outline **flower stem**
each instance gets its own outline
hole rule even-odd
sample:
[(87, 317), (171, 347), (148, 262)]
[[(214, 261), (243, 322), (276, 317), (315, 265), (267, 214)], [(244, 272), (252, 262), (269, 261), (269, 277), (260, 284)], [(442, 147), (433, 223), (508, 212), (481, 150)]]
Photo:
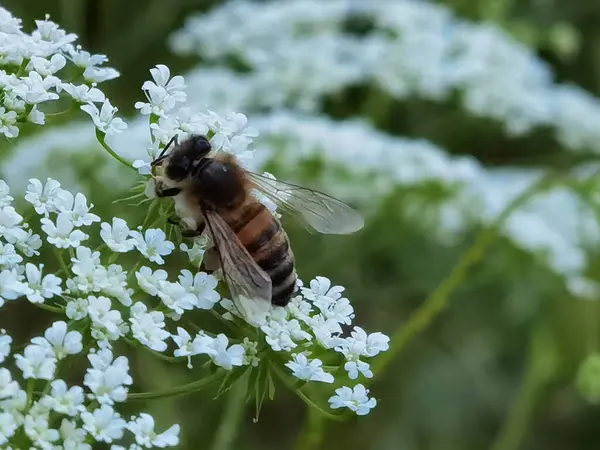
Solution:
[(537, 407), (544, 392), (555, 379), (561, 363), (559, 354), (551, 331), (542, 324), (536, 327), (532, 333), (527, 367), (513, 405), (508, 414), (492, 445), (490, 450), (519, 450), (530, 427)]
[(128, 399), (135, 400), (140, 400), (155, 399), (169, 397), (173, 397), (179, 395), (183, 395), (198, 392), (200, 391), (221, 379), (224, 375), (226, 371), (220, 370), (213, 374), (199, 380), (186, 384), (162, 390), (150, 392), (138, 393), (128, 393)]
[(109, 145), (105, 141), (105, 133), (98, 129), (96, 129), (96, 137), (98, 141), (107, 152), (114, 158), (131, 169), (137, 172), (137, 171), (132, 165), (132, 163), (123, 158), (111, 149)]
[(308, 407), (306, 413), (306, 419), (304, 427), (298, 439), (296, 446), (296, 450), (310, 450), (318, 448), (323, 441), (325, 434), (325, 419), (323, 415), (318, 413), (315, 409)]
[(49, 305), (42, 303), (35, 303), (35, 306), (48, 311), (56, 313), (61, 313), (65, 311), (62, 308)]
[(32, 405), (33, 401), (35, 383), (35, 379), (34, 378), (30, 378), (27, 383), (27, 401), (25, 410), (26, 409), (27, 409)]
[(63, 258), (62, 252), (55, 247), (53, 247), (53, 250), (58, 261), (60, 266), (61, 270), (64, 271), (65, 277), (69, 277), (69, 270)]
[(379, 375), (390, 363), (411, 341), (428, 327), (432, 322), (445, 308), (450, 297), (465, 279), (470, 269), (480, 261), (489, 247), (496, 239), (498, 235), (498, 230), (511, 214), (536, 194), (546, 188), (554, 182), (557, 174), (553, 171), (549, 171), (510, 202), (500, 213), (493, 222), (479, 233), (470, 249), (464, 254), (448, 276), (426, 300), (412, 315), (407, 322), (392, 335), (389, 350), (383, 353), (373, 362), (372, 369), (374, 375)]
[(233, 384), (228, 394), (226, 405), (222, 415), (220, 424), (215, 436), (212, 446), (212, 450), (228, 450), (233, 447), (238, 432), (241, 419), (245, 410), (245, 395), (246, 383), (239, 380)]

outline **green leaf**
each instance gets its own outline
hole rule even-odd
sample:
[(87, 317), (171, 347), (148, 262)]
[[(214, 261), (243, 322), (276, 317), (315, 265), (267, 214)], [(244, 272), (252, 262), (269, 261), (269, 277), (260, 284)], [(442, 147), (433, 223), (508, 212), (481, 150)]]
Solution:
[(261, 365), (258, 366), (251, 369), (247, 384), (247, 391), (246, 402), (248, 402), (253, 398), (255, 389), (255, 385), (257, 381), (259, 372)]
[(267, 381), (268, 369), (267, 371), (266, 365), (263, 364), (258, 367), (260, 367), (259, 374), (257, 380), (255, 384), (255, 396), (256, 412), (254, 420), (253, 418), (254, 423), (258, 422), (267, 389), (268, 382)]
[(270, 400), (274, 400), (275, 394), (275, 386), (274, 381), (270, 372), (269, 370), (268, 373), (267, 377), (268, 387), (268, 396)]
[(241, 366), (243, 367), (238, 367), (228, 371), (221, 384), (214, 399), (216, 399), (226, 392), (243, 376), (248, 372), (248, 366)]

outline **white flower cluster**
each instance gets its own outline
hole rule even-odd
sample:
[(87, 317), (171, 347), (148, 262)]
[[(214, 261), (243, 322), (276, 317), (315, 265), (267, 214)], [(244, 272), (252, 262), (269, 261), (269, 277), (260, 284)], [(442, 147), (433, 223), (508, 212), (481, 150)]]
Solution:
[[(40, 125), (45, 124), (46, 116), (44, 104), (60, 99), (61, 93), (66, 93), (73, 101), (82, 105), (81, 109), (91, 115), (93, 120), (102, 126), (103, 131), (110, 134), (123, 130), (126, 126), (122, 120), (114, 117), (116, 111), (95, 84), (119, 77), (118, 71), (102, 65), (109, 60), (103, 55), (92, 55), (74, 44), (78, 36), (63, 30), (47, 16), (45, 20), (37, 20), (35, 29), (29, 34), (22, 31), (21, 20), (14, 17), (4, 8), (0, 8), (0, 87), (2, 91), (2, 98), (0, 102), (0, 134), (10, 138), (18, 137), (20, 124), (27, 122)], [(71, 68), (76, 75), (74, 81), (64, 82), (60, 76)], [(95, 103), (103, 103), (102, 112), (99, 113)]]
[[(147, 347), (151, 352), (173, 354), (165, 357), (186, 362), (191, 367), (194, 359), (203, 355), (222, 371), (253, 370), (282, 362), (270, 359), (274, 352), (289, 352), (289, 374), (305, 381), (332, 382), (335, 370), (346, 371), (350, 379), (372, 376), (367, 360), (388, 348), (390, 340), (382, 333), (367, 334), (357, 326), (347, 338), (342, 335), (342, 326), (351, 324), (355, 312), (339, 286), (330, 289), (329, 279), (319, 278), (286, 308), (276, 308), (261, 326), (262, 333), (246, 336), (248, 324), (234, 317), (237, 313), (232, 302), (219, 295), (217, 278), (204, 272), (182, 270), (175, 275), (159, 267), (176, 249), (161, 228), (130, 228), (126, 221), (117, 217), (104, 221), (92, 212), (93, 206), (82, 193), (72, 194), (57, 181), (49, 178), (44, 183), (36, 179), (30, 180), (24, 197), (38, 215), (43, 238), (33, 232), (36, 223), (26, 223), (16, 210), (7, 183), (0, 182), (0, 235), (2, 239), (0, 290), (2, 302), (26, 298), (34, 304), (66, 316), (70, 322), (57, 321), (43, 337), (34, 339), (15, 359), (24, 379), (45, 380), (49, 386), (41, 396), (27, 385), (25, 406), (48, 405), (37, 427), (42, 437), (27, 434), (35, 445), (65, 441), (61, 430), (52, 429), (52, 411), (71, 414), (67, 428), (83, 442), (91, 439), (111, 443), (122, 438), (126, 429), (133, 433), (138, 446), (172, 446), (178, 444), (177, 425), (161, 434), (155, 432), (152, 417), (142, 413), (128, 422), (118, 414), (118, 404), (126, 401), (132, 380), (127, 357), (114, 355), (116, 341)], [(139, 172), (145, 173), (149, 161), (173, 134), (206, 133), (216, 150), (233, 152), (246, 161), (255, 154), (250, 145), (257, 133), (249, 128), (244, 114), (231, 113), (223, 117), (209, 110), (199, 114), (185, 107), (185, 83), (182, 77), (172, 77), (166, 66), (157, 66), (152, 72), (153, 81), (143, 85), (149, 103), (137, 105), (149, 118), (152, 140), (148, 145), (148, 158), (134, 162)], [(188, 329), (183, 315), (189, 310), (211, 310), (225, 317), (238, 332), (230, 335)], [(331, 408), (345, 407), (359, 414), (366, 414), (376, 403), (361, 384), (352, 387), (341, 388), (330, 398)], [(58, 379), (62, 358), (84, 353), (91, 364), (80, 387), (68, 387)], [(54, 248), (60, 269), (54, 273), (43, 273), (43, 265), (33, 262), (42, 247), (42, 239)], [(198, 238), (190, 248), (183, 243), (180, 248), (197, 268), (209, 241)], [(119, 254), (134, 252), (147, 262), (128, 269), (119, 264)], [(5, 433), (7, 443), (23, 422), (15, 412), (13, 416), (15, 425)], [(84, 245), (97, 232), (103, 243), (98, 249)], [(324, 355), (338, 367), (323, 366), (321, 359)], [(102, 135), (97, 137), (111, 153)], [(54, 403), (43, 396), (57, 396)], [(71, 405), (61, 395), (73, 400)]]
[[(252, 70), (240, 78), (244, 83), (233, 87), (232, 93), (221, 92), (225, 99), (236, 96), (259, 107), (291, 106), (311, 111), (318, 110), (324, 97), (356, 84), (372, 83), (392, 97), (401, 99), (414, 96), (443, 101), (458, 90), (463, 107), (472, 114), (497, 120), (505, 124), (507, 132), (514, 135), (523, 135), (539, 127), (553, 127), (561, 144), (570, 149), (600, 151), (600, 101), (576, 86), (553, 84), (551, 71), (533, 52), (491, 24), (474, 24), (456, 18), (446, 7), (432, 3), (412, 0), (334, 0), (324, 3), (317, 0), (255, 1), (228, 1), (207, 14), (191, 17), (172, 39), (172, 49), (181, 54), (199, 54), (210, 60), (223, 63), (230, 54), (239, 58)], [(357, 33), (349, 24), (362, 21), (364, 29)], [(229, 78), (228, 72), (218, 69), (210, 75)], [(214, 86), (202, 76), (203, 90)]]

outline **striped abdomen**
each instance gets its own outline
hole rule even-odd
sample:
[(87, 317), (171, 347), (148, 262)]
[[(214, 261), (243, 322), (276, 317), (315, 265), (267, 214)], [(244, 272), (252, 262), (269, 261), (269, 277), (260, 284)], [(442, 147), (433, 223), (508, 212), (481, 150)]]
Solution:
[(235, 214), (222, 215), (249, 253), (270, 278), (272, 283), (272, 304), (279, 306), (285, 306), (290, 300), (296, 289), (297, 276), (295, 270), (293, 256), (287, 235), (279, 223), (265, 206), (259, 202), (249, 197), (243, 205), (235, 210)]

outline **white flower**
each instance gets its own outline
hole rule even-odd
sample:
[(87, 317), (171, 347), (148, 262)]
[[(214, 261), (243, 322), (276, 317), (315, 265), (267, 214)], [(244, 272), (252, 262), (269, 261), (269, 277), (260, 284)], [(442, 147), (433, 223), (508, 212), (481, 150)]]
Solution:
[(220, 299), (220, 294), (215, 290), (218, 284), (218, 281), (215, 277), (204, 272), (198, 272), (194, 275), (188, 270), (182, 270), (179, 279), (180, 284), (189, 292), (195, 295), (198, 299), (197, 304), (198, 308), (207, 310), (212, 308)]
[(16, 430), (19, 425), (17, 422), (17, 417), (10, 412), (0, 412), (0, 445), (5, 445), (14, 434)]
[(58, 211), (56, 204), (60, 201), (59, 195), (62, 190), (58, 181), (48, 178), (44, 186), (38, 179), (30, 179), (27, 188), (25, 199), (34, 206), (36, 212), (47, 217), (49, 213)]
[(69, 319), (76, 320), (80, 320), (86, 317), (88, 313), (89, 304), (87, 298), (78, 298), (68, 302), (66, 308), (65, 313)]
[(16, 125), (17, 118), (17, 113), (14, 111), (7, 111), (4, 107), (0, 107), (0, 133), (4, 135), (8, 138), (13, 138), (17, 137), (19, 133), (19, 129)]
[(155, 82), (147, 81), (142, 85), (142, 90), (150, 90), (158, 88), (162, 88), (178, 102), (186, 102), (186, 95), (184, 91), (186, 87), (184, 79), (182, 76), (176, 76), (170, 79), (170, 71), (167, 66), (159, 64), (154, 68), (149, 70)]
[(19, 354), (15, 355), (16, 363), (19, 368), (23, 373), (23, 377), (26, 379), (33, 378), (49, 380), (53, 380), (57, 361), (51, 349), (37, 345), (29, 345), (25, 348), (23, 356)]
[(37, 105), (36, 104), (31, 110), (27, 116), (27, 121), (34, 124), (40, 125), (44, 125), (45, 123), (45, 114), (37, 109)]
[(60, 89), (65, 90), (76, 102), (81, 103), (103, 103), (105, 99), (104, 93), (100, 90), (94, 87), (90, 88), (90, 87), (84, 84), (80, 85), (76, 85), (69, 83), (63, 83), (60, 85)]
[(83, 389), (79, 386), (72, 386), (70, 389), (63, 380), (58, 379), (51, 382), (51, 394), (45, 396), (41, 399), (41, 403), (45, 406), (59, 413), (68, 415), (69, 416), (74, 416), (85, 409), (83, 405), (84, 399), (84, 394)]
[(48, 92), (48, 89), (60, 83), (59, 79), (53, 76), (49, 76), (43, 79), (40, 74), (34, 71), (30, 71), (28, 77), (22, 77), (20, 80), (21, 82), (13, 87), (13, 92), (23, 99), (27, 104), (37, 104), (51, 100), (55, 100), (59, 98), (57, 94), (52, 92)]
[(157, 447), (161, 448), (178, 446), (179, 442), (179, 438), (178, 436), (180, 429), (179, 425), (174, 425), (162, 433), (158, 434), (154, 431), (154, 426), (155, 426), (153, 417), (145, 413), (140, 413), (140, 415), (129, 423), (127, 427), (134, 435), (137, 444), (148, 448), (153, 447)]
[(18, 250), (23, 254), (28, 257), (35, 255), (40, 255), (38, 250), (42, 245), (42, 241), (39, 235), (35, 234), (30, 230), (24, 230), (20, 228), (14, 228), (6, 238), (15, 245)]
[(45, 298), (51, 298), (61, 294), (62, 290), (61, 286), (62, 280), (58, 277), (52, 274), (42, 277), (43, 264), (40, 264), (39, 268), (30, 263), (27, 263), (25, 272), (27, 280), (26, 284), (32, 292), (27, 295), (28, 300), (34, 303), (43, 303)]
[(290, 351), (298, 345), (291, 339), (287, 326), (275, 321), (270, 321), (268, 324), (261, 326), (261, 330), (265, 333), (265, 339), (274, 351)]
[(10, 353), (10, 346), (12, 342), (12, 337), (4, 332), (3, 330), (0, 334), (0, 363), (2, 363)]
[(71, 450), (92, 450), (92, 446), (85, 443), (87, 435), (87, 432), (81, 428), (74, 422), (63, 417), (59, 430), (60, 436), (63, 442), (63, 448)]
[(208, 354), (214, 352), (211, 347), (213, 342), (213, 338), (201, 332), (192, 340), (190, 334), (184, 329), (178, 326), (177, 331), (177, 335), (170, 335), (179, 348), (174, 351), (174, 357), (187, 357), (188, 361), (188, 368), (192, 369), (191, 356), (201, 354)]
[(360, 372), (367, 378), (372, 378), (374, 373), (370, 370), (370, 366), (368, 363), (358, 360), (360, 359), (354, 359), (356, 360), (351, 360), (345, 363), (344, 368), (348, 373), (348, 377), (351, 379), (357, 379)]
[(1, 208), (0, 209), (0, 235), (2, 235), (10, 242), (15, 233), (18, 233), (19, 225), (22, 221), (23, 217), (19, 214), (16, 211), (12, 206), (6, 206)]
[(63, 359), (68, 355), (76, 354), (82, 351), (83, 347), (82, 342), (82, 336), (80, 332), (76, 331), (68, 331), (67, 324), (63, 321), (58, 321), (45, 331), (44, 337), (37, 337), (32, 339), (32, 343), (48, 349), (59, 360)]
[(231, 370), (235, 366), (242, 366), (244, 361), (245, 350), (242, 345), (237, 344), (227, 347), (229, 343), (227, 336), (221, 333), (213, 341), (210, 347), (212, 351), (208, 354), (212, 358), (213, 363), (227, 370)]
[(70, 213), (61, 212), (63, 213), (58, 214), (56, 225), (50, 220), (46, 218), (41, 218), (42, 229), (48, 236), (47, 241), (59, 248), (78, 247), (83, 240), (87, 240), (89, 236), (81, 231), (74, 228)]
[(103, 442), (111, 443), (113, 440), (120, 439), (123, 435), (126, 423), (112, 407), (108, 405), (103, 405), (92, 412), (84, 412), (80, 415), (83, 422), (83, 428), (96, 439)]
[(83, 226), (88, 226), (95, 222), (99, 222), (100, 218), (96, 215), (89, 212), (89, 211), (93, 206), (91, 203), (88, 207), (86, 198), (82, 193), (78, 193), (74, 196), (70, 191), (63, 190), (58, 194), (59, 200), (58, 207), (61, 212), (69, 214), (74, 226), (78, 227)]
[(49, 60), (45, 58), (34, 56), (31, 58), (28, 68), (34, 70), (38, 73), (43, 76), (47, 76), (52, 75), (62, 69), (66, 65), (66, 61), (65, 57), (60, 54), (54, 54)]
[(121, 133), (127, 128), (127, 124), (120, 118), (114, 117), (118, 110), (118, 108), (113, 107), (108, 99), (106, 99), (103, 104), (100, 111), (93, 102), (79, 107), (84, 111), (90, 115), (96, 127), (102, 132), (109, 135), (113, 135)]
[(135, 339), (153, 350), (161, 352), (165, 351), (167, 347), (166, 339), (170, 337), (170, 333), (165, 330), (164, 313), (157, 311), (148, 312), (145, 304), (141, 302), (136, 302), (131, 309), (131, 316), (129, 320), (131, 324), (131, 331)]
[(292, 370), (294, 376), (305, 381), (316, 381), (328, 383), (333, 383), (334, 379), (334, 376), (324, 371), (322, 367), (322, 361), (319, 359), (308, 360), (304, 354), (293, 354), (293, 360), (285, 364), (289, 368)]
[(204, 234), (198, 238), (194, 239), (193, 244), (191, 248), (185, 243), (180, 244), (180, 250), (188, 254), (189, 259), (192, 265), (196, 267), (200, 267), (205, 253), (208, 246), (208, 236)]
[(9, 270), (2, 270), (0, 273), (0, 307), (4, 302), (4, 300), (14, 300), (23, 295), (29, 295), (32, 291), (27, 286), (27, 285), (21, 282), (21, 278), (16, 269), (11, 269)]
[(135, 245), (140, 253), (151, 261), (160, 264), (164, 264), (163, 256), (169, 255), (175, 247), (173, 243), (167, 240), (164, 231), (160, 229), (147, 229), (143, 235), (138, 231), (131, 231), (130, 234), (134, 240)]
[(5, 181), (0, 179), (0, 207), (9, 206), (11, 206), (10, 205), (14, 199), (11, 195), (9, 195), (10, 190), (8, 185)]
[(375, 407), (377, 402), (376, 399), (368, 397), (369, 390), (366, 389), (362, 384), (358, 384), (352, 389), (348, 387), (343, 387), (335, 390), (336, 394), (329, 399), (329, 401), (331, 408), (335, 409), (343, 407), (347, 407), (353, 411), (358, 415), (365, 415), (369, 413), (371, 409)]
[(122, 219), (116, 217), (112, 219), (112, 225), (104, 222), (101, 225), (100, 236), (110, 249), (116, 252), (128, 252), (134, 248), (134, 240), (129, 237), (130, 230), (129, 229), (126, 222)]
[(126, 401), (128, 389), (125, 385), (130, 385), (134, 382), (129, 374), (129, 364), (127, 358), (123, 356), (119, 356), (113, 361), (113, 354), (108, 349), (104, 349), (95, 354), (87, 355), (93, 367), (87, 369), (84, 379), (84, 385), (88, 387), (94, 395), (91, 396), (101, 404), (112, 405), (116, 402), (122, 402)]
[(153, 272), (152, 269), (146, 266), (142, 266), (140, 270), (136, 272), (136, 278), (141, 289), (153, 296), (157, 296), (162, 283), (166, 281), (168, 276), (167, 272), (161, 269), (159, 269)]
[(3, 367), (0, 370), (0, 400), (5, 400), (16, 396), (20, 388), (18, 382), (12, 379), (11, 372), (7, 368)]
[(94, 338), (98, 340), (100, 344), (104, 346), (108, 345), (108, 341), (114, 341), (118, 339), (126, 333), (128, 329), (121, 316), (121, 313), (117, 310), (111, 309), (111, 302), (109, 298), (102, 296), (89, 296), (87, 300), (89, 301), (88, 314), (92, 321), (92, 329), (91, 333)]
[(51, 443), (59, 439), (59, 434), (57, 430), (50, 428), (48, 414), (39, 414), (33, 415), (31, 412), (25, 416), (23, 427), (27, 435), (33, 442), (37, 446), (41, 448), (52, 448)]
[(383, 351), (387, 351), (389, 348), (389, 344), (390, 338), (384, 334), (380, 332), (376, 332), (368, 335), (364, 352), (365, 356), (373, 357)]
[(184, 310), (191, 310), (197, 307), (198, 298), (195, 295), (188, 292), (185, 287), (178, 283), (166, 282), (161, 282), (158, 294), (159, 297), (163, 303), (177, 314), (183, 314)]
[(18, 253), (17, 254), (14, 246), (11, 243), (3, 244), (0, 241), (0, 265), (2, 268), (9, 269), (13, 268), (24, 260)]
[(76, 256), (71, 258), (72, 266), (71, 271), (77, 275), (83, 276), (87, 276), (94, 273), (94, 272), (100, 265), (100, 252), (97, 251), (93, 252), (90, 248), (83, 246), (78, 246), (75, 252)]
[(132, 166), (134, 168), (138, 171), (139, 174), (144, 175), (150, 175), (152, 172), (152, 167), (150, 163), (146, 161), (139, 159), (133, 161)]
[(344, 288), (340, 286), (332, 286), (329, 278), (319, 276), (310, 282), (310, 288), (301, 288), (302, 293), (306, 299), (312, 301), (321, 311), (325, 311), (336, 301), (341, 298), (341, 294), (344, 290)]

